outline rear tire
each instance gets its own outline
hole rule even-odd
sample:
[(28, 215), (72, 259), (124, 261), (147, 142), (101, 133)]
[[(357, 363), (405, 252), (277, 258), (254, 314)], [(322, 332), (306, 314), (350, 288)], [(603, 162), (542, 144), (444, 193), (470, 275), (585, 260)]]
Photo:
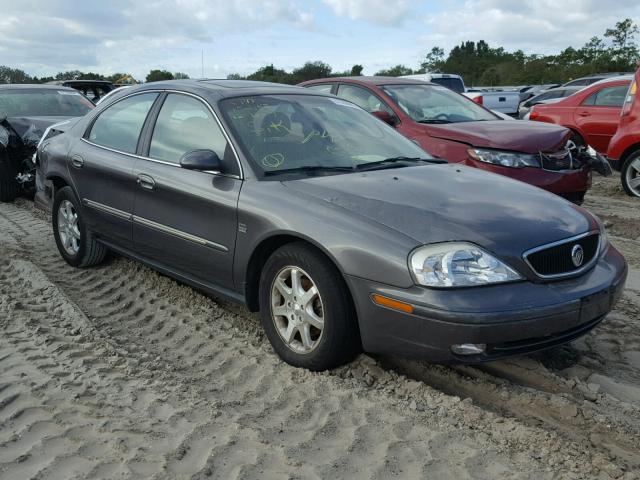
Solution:
[(286, 245), (275, 251), (265, 264), (261, 274), (259, 289), (261, 320), (266, 334), (277, 354), (290, 365), (316, 371), (321, 371), (337, 367), (353, 359), (361, 347), (356, 315), (348, 289), (340, 272), (323, 254), (307, 244), (301, 242)]
[(636, 151), (626, 159), (621, 169), (621, 181), (624, 189), (629, 196), (640, 197), (640, 151)]
[(55, 240), (59, 251), (64, 260), (71, 266), (82, 268), (97, 265), (103, 261), (108, 251), (106, 247), (97, 241), (91, 231), (87, 229), (82, 218), (82, 210), (79, 202), (71, 187), (66, 186), (57, 191), (54, 200), (52, 212), (52, 223)]

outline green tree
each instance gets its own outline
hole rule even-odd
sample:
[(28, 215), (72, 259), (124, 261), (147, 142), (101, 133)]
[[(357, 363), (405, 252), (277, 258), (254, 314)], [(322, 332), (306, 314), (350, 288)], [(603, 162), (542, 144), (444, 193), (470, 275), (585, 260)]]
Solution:
[(64, 81), (65, 80), (75, 80), (80, 78), (83, 74), (84, 73), (78, 70), (74, 70), (72, 71), (60, 72), (56, 74), (55, 79), (58, 80)]
[(176, 79), (189, 79), (190, 77), (188, 74), (180, 72), (176, 72), (173, 74), (173, 78)]
[(293, 70), (292, 75), (294, 84), (308, 80), (330, 77), (333, 69), (327, 64), (321, 61), (314, 61), (312, 62), (307, 62), (301, 67)]
[(421, 73), (431, 72), (436, 73), (441, 72), (444, 65), (445, 55), (444, 49), (435, 45), (426, 56), (421, 64)]
[(381, 70), (375, 73), (376, 76), (387, 76), (396, 77), (404, 75), (409, 75), (415, 72), (410, 68), (400, 64), (390, 68)]
[(159, 70), (155, 69), (150, 71), (146, 78), (146, 82), (153, 82), (165, 80), (172, 80), (174, 77), (172, 73), (168, 71), (164, 70)]
[(34, 81), (31, 77), (22, 70), (13, 68), (6, 66), (0, 66), (0, 84), (30, 83)]
[(232, 80), (241, 80), (245, 78), (240, 75), (241, 74), (236, 73), (232, 73), (232, 74), (227, 75), (227, 79)]
[(252, 80), (269, 82), (293, 84), (294, 82), (292, 78), (291, 79), (291, 74), (282, 69), (275, 68), (273, 64), (262, 67), (252, 74), (248, 75), (245, 79)]
[(614, 66), (622, 70), (632, 70), (639, 55), (639, 51), (635, 41), (635, 36), (638, 32), (638, 26), (629, 18), (616, 23), (615, 29), (607, 29), (604, 35), (606, 38), (610, 39), (612, 43), (611, 54)]
[(352, 66), (350, 74), (352, 76), (361, 76), (363, 71), (363, 66), (358, 64)]
[(100, 74), (91, 72), (86, 72), (88, 73), (82, 73), (78, 78), (78, 79), (85, 80), (104, 80), (104, 76)]

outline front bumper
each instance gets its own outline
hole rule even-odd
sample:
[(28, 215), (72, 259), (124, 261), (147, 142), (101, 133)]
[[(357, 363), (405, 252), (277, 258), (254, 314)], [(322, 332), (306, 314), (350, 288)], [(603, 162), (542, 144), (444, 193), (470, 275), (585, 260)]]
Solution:
[[(548, 283), (520, 282), (493, 286), (458, 289), (430, 289), (416, 286), (408, 289), (402, 289), (348, 275), (347, 280), (356, 304), (363, 347), (367, 352), (399, 355), (446, 363), (476, 363), (516, 355), (526, 354), (568, 342), (586, 333), (598, 324), (612, 308), (622, 293), (627, 274), (627, 265), (621, 254), (611, 246), (590, 271), (576, 278)], [(414, 312), (409, 314), (377, 305), (371, 299), (372, 294), (379, 294), (412, 305)], [(452, 354), (451, 345), (467, 343), (488, 345), (484, 353), (471, 356)]]
[(566, 198), (572, 201), (576, 201), (580, 202), (591, 185), (591, 174), (590, 170), (586, 169), (563, 171), (551, 171), (533, 167), (523, 168), (510, 168), (469, 159), (465, 163), (470, 166), (495, 173), (525, 182)]

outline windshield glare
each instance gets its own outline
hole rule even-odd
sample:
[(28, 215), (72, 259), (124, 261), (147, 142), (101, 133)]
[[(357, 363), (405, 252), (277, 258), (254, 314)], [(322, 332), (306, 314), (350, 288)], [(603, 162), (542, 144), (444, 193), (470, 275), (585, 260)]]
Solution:
[(32, 89), (10, 90), (0, 92), (0, 114), (4, 114), (8, 117), (34, 117), (57, 116), (68, 116), (72, 117), (83, 116), (94, 107), (92, 103), (78, 92), (67, 90), (54, 90), (50, 89), (42, 90)]
[(417, 122), (430, 123), (452, 123), (489, 120), (497, 120), (498, 118), (490, 112), (463, 96), (453, 92), (444, 87), (439, 86), (417, 85), (387, 85), (381, 87), (398, 105), (404, 112)]
[(319, 168), (351, 168), (368, 163), (395, 157), (432, 158), (420, 147), (396, 132), (392, 128), (354, 104), (337, 98), (308, 95), (266, 95), (225, 99), (220, 104), (222, 111), (246, 155), (262, 173), (308, 167)]

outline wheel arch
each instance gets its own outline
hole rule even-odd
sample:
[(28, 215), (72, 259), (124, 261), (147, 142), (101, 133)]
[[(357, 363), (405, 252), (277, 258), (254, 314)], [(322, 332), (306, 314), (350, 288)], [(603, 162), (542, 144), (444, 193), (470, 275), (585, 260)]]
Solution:
[[(247, 264), (244, 280), (244, 291), (246, 304), (250, 311), (255, 312), (259, 310), (259, 283), (262, 270), (267, 260), (273, 252), (285, 245), (292, 243), (304, 243), (322, 254), (336, 269), (344, 281), (344, 273), (333, 256), (323, 247), (307, 237), (297, 234), (286, 232), (272, 234), (261, 240), (254, 249)], [(346, 281), (343, 282), (353, 303), (353, 297)]]
[(620, 157), (619, 161), (621, 166), (622, 166), (627, 159), (633, 154), (640, 150), (640, 142), (633, 144), (626, 148)]
[(576, 135), (580, 137), (585, 144), (585, 145), (588, 143), (586, 139), (584, 134), (577, 127), (568, 125), (560, 125), (566, 128), (572, 132), (572, 135)]

